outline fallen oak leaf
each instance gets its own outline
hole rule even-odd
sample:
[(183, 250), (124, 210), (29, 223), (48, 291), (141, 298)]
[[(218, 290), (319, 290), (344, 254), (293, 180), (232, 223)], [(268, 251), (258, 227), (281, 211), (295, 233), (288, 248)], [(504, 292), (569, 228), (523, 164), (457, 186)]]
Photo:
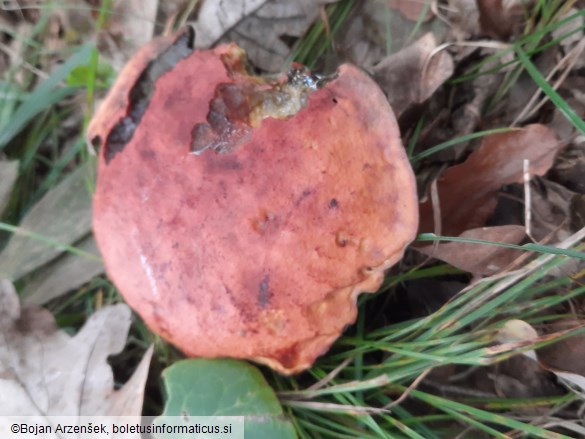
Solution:
[(388, 0), (390, 8), (398, 10), (403, 16), (412, 21), (420, 21), (425, 22), (431, 19), (434, 15), (434, 14), (431, 8), (431, 0)]
[[(320, 8), (337, 0), (299, 0), (295, 1), (283, 0), (269, 0), (250, 14), (243, 15), (241, 20), (231, 28), (226, 29), (225, 35), (219, 41), (224, 43), (235, 42), (247, 52), (247, 56), (253, 65), (267, 72), (275, 72), (282, 71), (289, 60), (291, 49), (285, 41), (303, 36), (319, 16)], [(201, 48), (209, 46), (207, 38), (199, 40), (202, 35), (197, 26), (204, 21), (200, 18), (196, 25), (197, 36), (196, 47)], [(203, 4), (222, 4), (227, 2), (206, 2)]]
[(193, 24), (197, 35), (196, 48), (209, 48), (223, 36), (228, 31), (246, 17), (250, 15), (267, 3), (267, 0), (250, 0), (243, 2), (239, 0), (229, 0), (219, 2), (207, 1), (203, 2), (199, 10), (196, 22)]
[(428, 99), (453, 73), (454, 65), (451, 55), (445, 51), (434, 53), (438, 46), (435, 36), (429, 32), (414, 43), (384, 59), (373, 68), (374, 78), (385, 92), (394, 111), (398, 117), (414, 105), (422, 103)]
[(480, 16), (480, 23), (482, 31), (495, 38), (506, 40), (514, 33), (519, 30), (524, 23), (525, 5), (525, 1), (513, 0), (477, 0), (477, 5)]
[[(15, 233), (0, 254), (0, 278), (7, 278), (13, 281), (18, 279), (54, 259), (64, 252), (65, 246), (74, 243), (88, 234), (91, 229), (91, 195), (87, 188), (88, 166), (81, 166), (64, 179), (60, 183), (45, 194), (38, 203), (31, 208), (21, 221), (18, 228), (29, 233)], [(35, 235), (50, 237), (46, 240), (36, 239)], [(59, 241), (59, 245), (46, 245), (49, 240), (52, 244)]]
[(128, 59), (143, 45), (152, 39), (155, 32), (155, 26), (159, 2), (158, 0), (128, 0), (121, 2), (113, 2), (103, 31), (97, 35), (100, 42), (100, 55), (109, 61), (116, 71), (120, 71)]
[(476, 0), (448, 0), (448, 4), (446, 9), (447, 17), (451, 25), (453, 34), (456, 40), (461, 41), (477, 35), (480, 33), (480, 29), (479, 20), (480, 18)]
[(91, 316), (80, 331), (73, 337), (58, 328), (52, 315), (45, 309), (34, 306), (21, 307), (15, 290), (10, 282), (3, 279), (0, 283), (0, 364), (0, 413), (5, 416), (112, 416), (137, 416), (141, 414), (144, 388), (151, 356), (152, 348), (147, 351), (131, 379), (120, 390), (115, 390), (112, 370), (106, 358), (123, 350), (130, 323), (130, 310), (125, 304), (119, 304), (102, 308)]
[[(516, 258), (522, 254), (519, 250), (496, 246), (482, 245), (466, 242), (447, 242), (437, 246), (431, 245), (415, 248), (419, 251), (434, 258), (439, 259), (459, 269), (478, 275), (492, 275), (500, 271), (507, 266)], [(508, 226), (486, 227), (467, 230), (458, 237), (468, 239), (478, 239), (500, 243), (517, 244), (525, 238), (525, 230), (523, 226), (509, 225)]]
[[(533, 348), (535, 344), (542, 341), (537, 331), (525, 321), (517, 319), (512, 319), (505, 322), (496, 335), (497, 348), (503, 348), (512, 353), (521, 353), (521, 355), (514, 355), (488, 368), (487, 374), (488, 386), (501, 398), (543, 398), (557, 396), (566, 393), (562, 387), (558, 385), (554, 376), (543, 369), (538, 362), (536, 353)], [(529, 407), (519, 407), (515, 409), (518, 413), (535, 415), (542, 414), (545, 408)]]
[[(533, 124), (523, 128), (503, 133), (497, 133), (484, 137), (479, 148), (469, 156), (465, 162), (448, 168), (439, 179), (437, 185), (440, 203), (441, 222), (444, 235), (457, 236), (467, 230), (484, 226), (486, 221), (493, 211), (497, 202), (496, 194), (503, 185), (523, 182), (523, 160), (529, 160), (531, 175), (543, 175), (549, 170), (553, 163), (556, 154), (563, 145), (556, 137), (552, 130), (542, 124)], [(420, 204), (420, 220), (419, 233), (432, 231), (434, 227), (432, 201), (428, 199)]]
[[(585, 35), (585, 17), (575, 8), (569, 8), (559, 19), (560, 26), (553, 30), (552, 30), (551, 34), (554, 39), (560, 39), (559, 43), (566, 54), (581, 41)], [(576, 69), (584, 66), (585, 61), (581, 55), (575, 66)]]
[[(542, 364), (548, 369), (554, 372), (561, 371), (580, 375), (584, 381), (585, 379), (585, 321), (574, 320), (557, 322), (548, 327), (557, 333), (573, 333), (569, 336), (564, 338), (553, 344), (538, 349), (538, 357)], [(585, 391), (585, 385), (582, 390)]]
[[(400, 51), (429, 32), (433, 33), (437, 39), (442, 41), (449, 31), (447, 26), (443, 21), (437, 20), (415, 23), (403, 14), (393, 11), (388, 0), (379, 1), (353, 2), (355, 6), (350, 12), (343, 24), (334, 36), (335, 51), (343, 58), (345, 62), (350, 62), (366, 70), (371, 72), (373, 67), (385, 57)], [(351, 4), (352, 2), (342, 2), (341, 5)], [(336, 23), (332, 14), (332, 24)]]
[(25, 286), (21, 292), (21, 296), (26, 304), (42, 305), (88, 282), (94, 277), (102, 274), (104, 270), (103, 264), (99, 255), (93, 236), (89, 236), (77, 243), (76, 248), (89, 254), (94, 255), (95, 259), (77, 254), (66, 253), (44, 266), (29, 277)]
[(552, 325), (553, 333), (541, 335), (529, 324), (521, 320), (513, 319), (506, 322), (497, 335), (497, 340), (500, 344), (499, 348), (504, 348), (508, 349), (513, 346), (527, 345), (549, 341), (553, 342), (537, 349), (526, 350), (523, 355), (537, 362), (542, 369), (554, 374), (568, 387), (580, 393), (585, 392), (585, 364), (583, 360), (585, 353), (585, 325), (583, 321), (571, 322), (559, 322)]

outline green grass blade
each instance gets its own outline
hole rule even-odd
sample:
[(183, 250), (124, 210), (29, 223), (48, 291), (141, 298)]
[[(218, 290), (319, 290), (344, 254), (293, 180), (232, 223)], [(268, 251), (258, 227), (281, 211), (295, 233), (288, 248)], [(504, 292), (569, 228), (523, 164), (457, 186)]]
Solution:
[(20, 132), (24, 129), (29, 122), (41, 112), (58, 102), (76, 90), (75, 88), (70, 87), (56, 88), (69, 74), (74, 68), (88, 62), (94, 46), (88, 44), (83, 46), (44, 81), (27, 96), (24, 99), (8, 120), (8, 125), (0, 127), (0, 151)]
[(585, 253), (569, 249), (563, 249), (551, 246), (531, 243), (521, 245), (517, 245), (506, 243), (488, 241), (484, 240), (467, 238), (438, 236), (432, 233), (424, 233), (417, 236), (417, 241), (426, 242), (430, 241), (432, 242), (437, 241), (456, 242), (489, 245), (518, 250), (535, 252), (539, 253), (561, 255), (578, 259), (585, 260)]
[(0, 230), (6, 231), (15, 234), (21, 235), (45, 243), (46, 245), (61, 249), (67, 252), (93, 260), (97, 261), (101, 261), (101, 258), (72, 246), (60, 242), (37, 233), (26, 230), (16, 226), (0, 222)]
[(519, 44), (515, 44), (515, 50), (520, 61), (526, 70), (542, 91), (546, 94), (567, 120), (569, 120), (581, 133), (585, 134), (585, 123), (579, 116), (557, 92), (551, 86), (537, 68), (530, 60), (526, 53)]
[(548, 439), (571, 439), (568, 436), (546, 430), (539, 427), (521, 422), (508, 417), (486, 411), (444, 398), (436, 396), (417, 390), (411, 390), (410, 395), (415, 397), (441, 410), (473, 417), (474, 419), (489, 423), (497, 424), (510, 429), (520, 431), (532, 437)]
[(488, 135), (509, 132), (515, 130), (514, 128), (497, 128), (473, 133), (452, 139), (430, 148), (420, 153), (413, 156), (410, 160), (412, 164), (416, 163), (422, 159), (455, 145), (486, 136)]

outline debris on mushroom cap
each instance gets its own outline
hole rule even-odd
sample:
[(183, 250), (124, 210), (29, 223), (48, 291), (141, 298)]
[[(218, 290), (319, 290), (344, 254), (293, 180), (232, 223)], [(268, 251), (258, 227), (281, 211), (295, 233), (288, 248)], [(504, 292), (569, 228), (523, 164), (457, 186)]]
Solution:
[(302, 69), (282, 77), (268, 80), (248, 75), (239, 65), (245, 63), (242, 50), (230, 43), (211, 50), (193, 51), (188, 30), (169, 39), (159, 40), (144, 48), (130, 61), (90, 126), (89, 139), (101, 145), (97, 186), (94, 201), (94, 231), (109, 275), (129, 303), (153, 330), (191, 356), (246, 358), (265, 364), (286, 375), (308, 368), (356, 318), (356, 298), (361, 292), (373, 292), (381, 285), (384, 271), (398, 261), (417, 231), (418, 215), (414, 177), (401, 144), (397, 124), (384, 95), (369, 76), (352, 65), (341, 65), (336, 76), (322, 83)]

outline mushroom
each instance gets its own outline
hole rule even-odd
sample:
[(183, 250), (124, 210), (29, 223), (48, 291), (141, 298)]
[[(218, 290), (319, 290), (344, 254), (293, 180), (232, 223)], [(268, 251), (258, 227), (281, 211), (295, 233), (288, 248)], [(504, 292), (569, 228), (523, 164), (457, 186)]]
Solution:
[(360, 293), (377, 291), (383, 280), (384, 271), (401, 259), (405, 248), (415, 237), (418, 221), (415, 180), (400, 140), (398, 125), (383, 93), (369, 76), (350, 64), (341, 65), (334, 77), (319, 78), (297, 65), (288, 74), (265, 79), (247, 73), (244, 52), (232, 43), (209, 50), (193, 51), (192, 31), (185, 30), (172, 37), (155, 40), (141, 50), (128, 63), (89, 127), (89, 140), (100, 147), (97, 185), (94, 200), (94, 232), (109, 276), (129, 304), (154, 331), (192, 357), (237, 357), (268, 365), (283, 374), (297, 373), (309, 367), (357, 317), (356, 299)]

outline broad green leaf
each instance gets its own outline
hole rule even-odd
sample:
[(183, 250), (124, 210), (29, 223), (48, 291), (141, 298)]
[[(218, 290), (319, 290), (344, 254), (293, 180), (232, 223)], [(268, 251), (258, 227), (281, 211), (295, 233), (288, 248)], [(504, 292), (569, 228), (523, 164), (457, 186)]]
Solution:
[(285, 417), (273, 390), (267, 383), (257, 368), (245, 362), (228, 359), (213, 360), (209, 359), (191, 359), (177, 362), (162, 372), (167, 399), (163, 416), (245, 416), (245, 437), (257, 439), (293, 439), (297, 437), (292, 425)]

